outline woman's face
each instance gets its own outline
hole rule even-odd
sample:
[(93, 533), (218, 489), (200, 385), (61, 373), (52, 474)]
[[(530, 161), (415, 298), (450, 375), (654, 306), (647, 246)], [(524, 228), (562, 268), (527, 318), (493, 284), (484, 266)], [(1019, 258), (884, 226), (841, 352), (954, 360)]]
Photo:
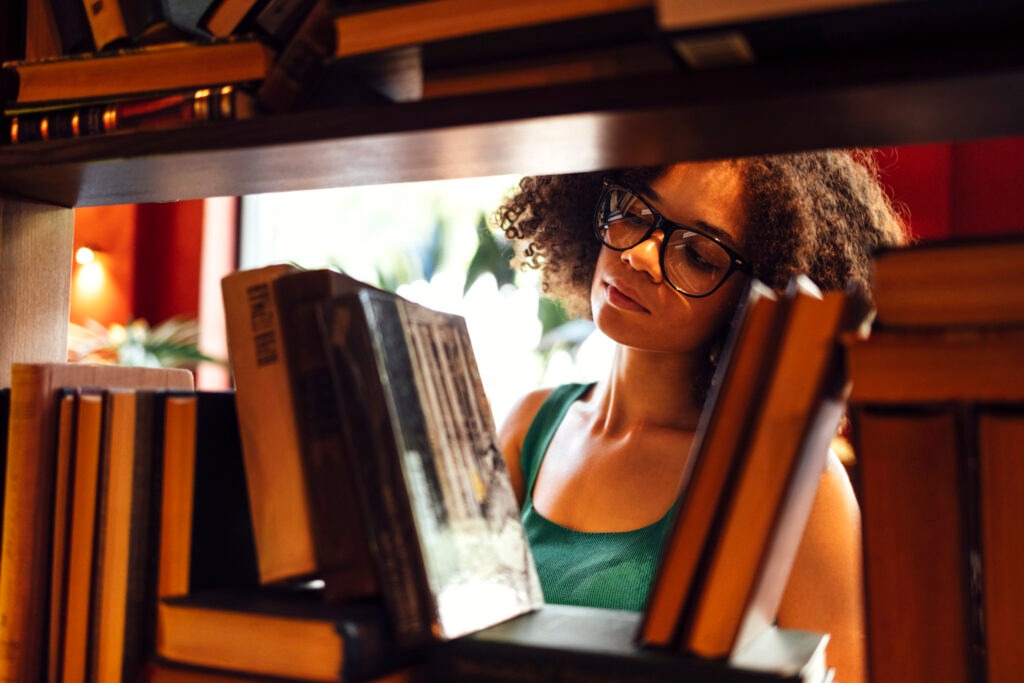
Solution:
[[(626, 346), (662, 352), (685, 352), (702, 348), (714, 333), (731, 318), (746, 279), (744, 274), (735, 271), (712, 295), (701, 298), (686, 297), (666, 282), (661, 271), (659, 251), (665, 235), (658, 229), (647, 240), (632, 248), (620, 252), (602, 246), (590, 295), (595, 324), (609, 337)], [(635, 187), (651, 205), (668, 220), (697, 228), (715, 236), (742, 255), (744, 235), (743, 180), (740, 166), (734, 162), (700, 162), (674, 165), (648, 189)]]

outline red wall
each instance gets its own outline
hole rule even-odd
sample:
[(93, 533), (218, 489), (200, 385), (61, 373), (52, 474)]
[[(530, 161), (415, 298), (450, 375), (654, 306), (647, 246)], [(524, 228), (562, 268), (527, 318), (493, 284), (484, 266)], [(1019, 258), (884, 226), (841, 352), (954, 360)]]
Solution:
[(882, 151), (877, 158), (882, 179), (897, 204), (902, 206), (913, 234), (923, 239), (1018, 232), (1024, 230), (1024, 137), (991, 140), (903, 147)]

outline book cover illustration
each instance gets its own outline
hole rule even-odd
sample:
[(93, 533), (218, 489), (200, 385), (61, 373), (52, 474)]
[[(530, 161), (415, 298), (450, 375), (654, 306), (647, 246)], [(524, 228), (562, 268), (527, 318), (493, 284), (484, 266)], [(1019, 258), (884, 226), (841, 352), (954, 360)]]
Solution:
[(463, 318), (434, 311), (389, 294), (369, 290), (338, 298), (321, 308), (322, 328), (332, 352), (336, 385), (362, 484), (380, 562), (399, 575), (384, 582), (405, 585), (405, 605), (397, 605), (399, 633), (429, 633), (442, 640), (458, 637), (535, 609), (543, 603), (542, 592), (504, 460), (497, 446), (496, 431)]

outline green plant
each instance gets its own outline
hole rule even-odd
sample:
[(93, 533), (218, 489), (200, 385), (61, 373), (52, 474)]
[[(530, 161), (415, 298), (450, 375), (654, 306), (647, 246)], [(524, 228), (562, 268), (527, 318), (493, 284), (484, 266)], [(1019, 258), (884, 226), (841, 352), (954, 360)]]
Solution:
[(198, 347), (198, 324), (196, 320), (182, 317), (173, 317), (151, 328), (145, 319), (135, 319), (124, 325), (116, 324), (106, 327), (91, 320), (85, 325), (71, 324), (69, 330), (68, 361), (73, 362), (83, 362), (149, 367), (189, 367), (201, 362), (223, 362), (203, 354)]

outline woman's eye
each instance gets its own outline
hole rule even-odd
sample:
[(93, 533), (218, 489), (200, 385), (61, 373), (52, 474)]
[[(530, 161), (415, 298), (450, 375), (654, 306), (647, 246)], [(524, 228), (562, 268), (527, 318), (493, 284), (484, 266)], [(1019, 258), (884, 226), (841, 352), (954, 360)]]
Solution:
[(683, 249), (685, 255), (688, 261), (694, 266), (708, 272), (713, 272), (719, 269), (718, 265), (701, 253), (699, 249), (692, 245), (686, 245)]

